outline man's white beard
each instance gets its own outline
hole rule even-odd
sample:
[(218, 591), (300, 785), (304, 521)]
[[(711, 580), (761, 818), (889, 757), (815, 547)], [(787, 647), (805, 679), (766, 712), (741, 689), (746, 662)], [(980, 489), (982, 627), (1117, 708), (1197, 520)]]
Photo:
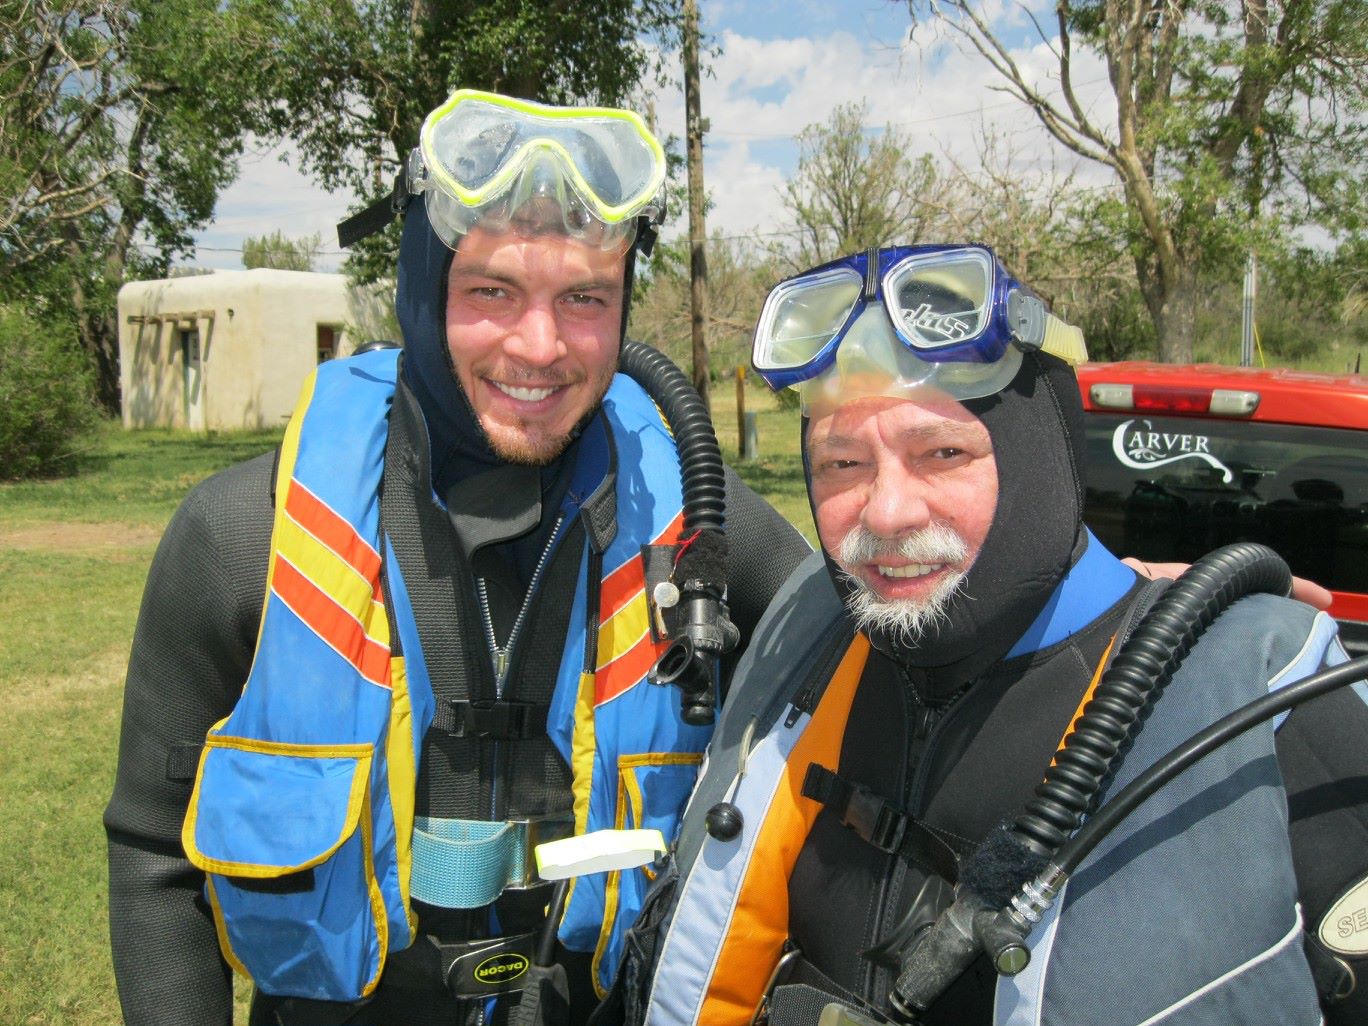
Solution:
[[(842, 575), (852, 588), (846, 603), (858, 629), (866, 634), (877, 632), (895, 644), (913, 645), (929, 630), (946, 619), (948, 604), (964, 579), (964, 571), (947, 571), (930, 595), (922, 599), (888, 600), (878, 595), (861, 578), (842, 569)], [(934, 524), (900, 541), (879, 538), (857, 523), (842, 542), (835, 560), (842, 567), (896, 560), (922, 564), (962, 565), (968, 558), (968, 546), (953, 529), (943, 524)]]

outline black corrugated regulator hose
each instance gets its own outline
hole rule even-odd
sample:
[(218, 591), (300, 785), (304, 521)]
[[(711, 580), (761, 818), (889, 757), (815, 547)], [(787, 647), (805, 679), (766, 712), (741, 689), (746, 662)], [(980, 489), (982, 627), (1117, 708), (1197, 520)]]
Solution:
[(643, 387), (660, 408), (674, 436), (680, 460), (683, 491), (684, 535), (688, 536), (699, 530), (723, 531), (725, 511), (725, 479), (722, 459), (708, 408), (683, 372), (667, 357), (650, 346), (627, 339), (623, 344), (619, 364), (621, 370)]
[(1226, 546), (1199, 560), (1158, 599), (1103, 675), (1095, 692), (1023, 814), (1014, 821), (1018, 837), (1047, 857), (1055, 853), (1094, 805), (1114, 770), (1117, 754), (1129, 743), (1138, 719), (1169, 683), (1176, 669), (1208, 626), (1237, 598), (1257, 591), (1287, 595), (1292, 580), (1285, 562), (1266, 546), (1242, 542)]
[(1015, 975), (1030, 962), (1025, 937), (1056, 897), (1064, 875), (1051, 861), (1086, 814), (1092, 811), (1135, 734), (1136, 727), (1202, 633), (1236, 599), (1256, 591), (1287, 594), (1292, 579), (1285, 563), (1266, 546), (1237, 542), (1200, 559), (1159, 598), (1115, 657), (1030, 802), (1012, 827), (996, 831), (962, 866), (955, 900), (901, 957), (899, 973), (889, 997), (895, 1021), (914, 1024), (983, 951), (1000, 974)]
[(683, 721), (697, 726), (713, 723), (719, 688), (719, 657), (733, 650), (739, 642), (739, 631), (728, 619), (724, 598), (728, 576), (728, 553), (725, 533), (725, 471), (708, 408), (683, 372), (664, 355), (640, 342), (624, 341), (618, 368), (642, 386), (659, 407), (672, 432), (680, 462), (683, 499), (683, 527), (670, 579), (677, 589), (668, 604), (676, 607), (674, 638), (648, 675), (651, 682), (679, 687)]

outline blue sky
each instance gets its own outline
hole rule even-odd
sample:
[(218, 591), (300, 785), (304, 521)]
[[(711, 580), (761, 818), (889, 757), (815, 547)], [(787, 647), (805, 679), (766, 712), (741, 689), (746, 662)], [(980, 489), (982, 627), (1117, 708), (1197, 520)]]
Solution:
[[(705, 143), (705, 181), (713, 202), (708, 228), (740, 235), (773, 233), (788, 226), (778, 195), (797, 158), (796, 136), (806, 125), (824, 121), (837, 104), (864, 101), (871, 130), (892, 122), (912, 135), (914, 150), (972, 161), (976, 134), (986, 127), (1008, 134), (1021, 150), (1038, 155), (1051, 147), (1023, 109), (992, 89), (992, 73), (984, 64), (926, 29), (909, 39), (910, 22), (904, 3), (874, 0), (698, 0), (703, 26), (719, 50), (702, 85), (702, 108), (712, 127)], [(196, 265), (224, 269), (240, 268), (242, 238), (278, 230), (293, 238), (319, 232), (325, 241), (321, 269), (334, 270), (342, 258), (335, 246), (335, 223), (345, 215), (350, 197), (325, 193), (293, 169), (289, 147), (257, 147), (242, 159), (240, 179), (220, 197), (214, 222), (197, 237)], [(1006, 36), (1021, 47), (1017, 58), (1045, 74), (1049, 57), (1015, 8), (994, 6)], [(683, 135), (683, 93), (665, 90), (655, 100), (661, 131)], [(685, 230), (682, 213), (665, 226), (668, 232)]]

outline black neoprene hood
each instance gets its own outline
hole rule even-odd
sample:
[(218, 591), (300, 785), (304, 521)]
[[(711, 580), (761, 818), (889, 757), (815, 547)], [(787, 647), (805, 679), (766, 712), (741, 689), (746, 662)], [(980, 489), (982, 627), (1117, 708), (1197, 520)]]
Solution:
[(427, 218), (423, 196), (414, 197), (406, 208), (397, 270), (396, 313), (404, 339), (403, 373), (405, 380), (420, 404), (429, 433), (435, 478), (442, 478), (442, 468), (453, 461), (493, 468), (501, 463), (492, 451), (457, 377), (446, 341), (445, 318), (447, 283), (453, 251), (439, 239)]
[[(949, 695), (1003, 657), (1038, 615), (1072, 560), (1081, 525), (1083, 416), (1076, 380), (1068, 365), (1050, 355), (1029, 353), (1009, 387), (992, 397), (965, 401), (963, 405), (986, 425), (992, 441), (998, 477), (998, 501), (992, 522), (979, 554), (948, 606), (948, 617), (929, 629), (915, 644), (897, 643), (886, 637), (871, 636), (872, 643), (905, 667), (924, 670), (936, 695)], [(844, 600), (852, 589), (824, 550), (829, 571)], [(807, 468), (807, 421), (803, 425), (803, 453), (811, 503), (811, 473)]]

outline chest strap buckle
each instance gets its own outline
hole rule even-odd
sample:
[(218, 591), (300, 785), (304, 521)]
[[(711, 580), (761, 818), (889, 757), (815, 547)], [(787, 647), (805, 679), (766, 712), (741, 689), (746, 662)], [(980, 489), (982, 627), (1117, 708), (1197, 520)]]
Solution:
[(885, 853), (894, 854), (954, 884), (958, 880), (959, 857), (973, 847), (966, 843), (956, 846), (954, 838), (949, 838), (896, 807), (864, 786), (851, 783), (825, 767), (812, 762), (804, 779), (802, 795), (819, 802), (864, 840)]
[(892, 853), (898, 850), (905, 832), (908, 818), (883, 799), (862, 785), (853, 784), (817, 763), (811, 763), (802, 786), (802, 795), (817, 801), (839, 818), (844, 826), (851, 828), (863, 839), (885, 853)]
[(522, 740), (546, 735), (548, 706), (539, 704), (498, 700), (485, 701), (452, 700), (439, 704), (434, 715), (433, 728), (455, 737), (474, 737), (498, 740)]

